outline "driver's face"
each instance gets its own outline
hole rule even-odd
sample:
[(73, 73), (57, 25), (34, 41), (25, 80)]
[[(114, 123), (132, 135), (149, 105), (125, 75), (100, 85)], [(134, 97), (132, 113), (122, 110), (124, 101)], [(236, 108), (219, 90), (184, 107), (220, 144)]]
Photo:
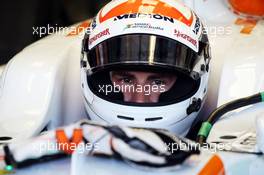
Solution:
[(123, 94), (125, 103), (126, 102), (147, 103), (157, 103), (159, 99), (161, 93), (167, 91), (172, 87), (175, 82), (177, 78), (176, 75), (164, 73), (143, 72), (139, 71), (112, 71), (110, 74), (111, 79), (113, 84), (117, 85), (122, 88), (120, 89)]

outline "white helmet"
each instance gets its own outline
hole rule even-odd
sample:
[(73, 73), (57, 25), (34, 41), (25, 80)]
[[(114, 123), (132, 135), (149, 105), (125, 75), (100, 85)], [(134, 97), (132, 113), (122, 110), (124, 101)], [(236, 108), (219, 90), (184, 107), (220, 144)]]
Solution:
[[(162, 128), (184, 136), (188, 131), (190, 126), (197, 115), (203, 104), (207, 90), (210, 58), (210, 49), (207, 36), (200, 20), (194, 12), (182, 4), (174, 0), (113, 0), (101, 9), (97, 16), (91, 21), (90, 34), (86, 34), (83, 41), (81, 65), (81, 80), (87, 113), (92, 120), (98, 120), (113, 124), (118, 124), (138, 127), (155, 128)], [(170, 90), (161, 94), (158, 103), (130, 103), (123, 100), (122, 93), (110, 92), (107, 95), (98, 89), (111, 83), (109, 72), (117, 69), (171, 72), (177, 75), (177, 81)]]

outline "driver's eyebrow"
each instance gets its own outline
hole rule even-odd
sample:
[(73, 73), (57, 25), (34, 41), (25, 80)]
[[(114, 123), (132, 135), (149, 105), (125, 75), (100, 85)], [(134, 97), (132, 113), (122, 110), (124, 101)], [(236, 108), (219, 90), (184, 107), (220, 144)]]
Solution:
[(172, 77), (170, 75), (166, 74), (159, 74), (155, 75), (150, 75), (148, 78), (149, 80), (158, 79)]
[(113, 71), (112, 74), (112, 76), (126, 76), (124, 77), (134, 78), (134, 75), (129, 73), (130, 72), (122, 71)]
[(160, 79), (164, 77), (162, 76), (156, 75), (152, 75), (150, 76), (146, 79), (151, 80)]

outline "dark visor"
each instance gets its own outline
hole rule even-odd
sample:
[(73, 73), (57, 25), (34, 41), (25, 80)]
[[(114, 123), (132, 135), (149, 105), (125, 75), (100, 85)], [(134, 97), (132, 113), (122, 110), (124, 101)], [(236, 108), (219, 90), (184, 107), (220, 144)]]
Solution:
[(151, 65), (164, 66), (169, 69), (170, 68), (179, 70), (183, 71), (187, 73), (191, 73), (195, 65), (200, 58), (197, 53), (185, 45), (181, 43), (171, 39), (159, 36), (143, 34), (134, 34), (132, 35), (124, 35), (115, 37), (102, 42), (97, 45), (93, 48), (87, 52), (87, 56), (92, 72), (93, 72), (101, 68), (105, 68), (108, 66), (121, 64), (140, 65)]

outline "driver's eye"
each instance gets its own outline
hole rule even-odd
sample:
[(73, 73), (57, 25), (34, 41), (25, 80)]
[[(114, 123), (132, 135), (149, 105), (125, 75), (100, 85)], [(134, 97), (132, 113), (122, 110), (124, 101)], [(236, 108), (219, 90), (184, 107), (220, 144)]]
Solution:
[(123, 77), (125, 78), (122, 78), (122, 83), (129, 84), (133, 83), (132, 82), (132, 79), (127, 77)]
[(165, 84), (165, 81), (158, 79), (156, 79), (152, 81), (152, 85), (161, 85)]

